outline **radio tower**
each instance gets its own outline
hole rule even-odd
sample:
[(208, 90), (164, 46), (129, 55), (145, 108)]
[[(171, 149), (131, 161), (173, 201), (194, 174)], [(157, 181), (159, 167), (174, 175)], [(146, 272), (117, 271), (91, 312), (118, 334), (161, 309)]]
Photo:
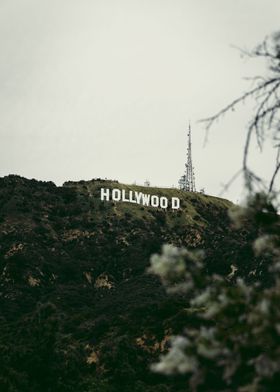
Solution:
[(189, 123), (188, 135), (188, 139), (187, 158), (187, 163), (185, 163), (185, 171), (184, 175), (180, 178), (179, 183), (179, 188), (182, 190), (192, 192), (196, 192), (195, 183), (195, 179), (194, 170), (192, 162), (192, 154), (191, 133), (191, 127)]

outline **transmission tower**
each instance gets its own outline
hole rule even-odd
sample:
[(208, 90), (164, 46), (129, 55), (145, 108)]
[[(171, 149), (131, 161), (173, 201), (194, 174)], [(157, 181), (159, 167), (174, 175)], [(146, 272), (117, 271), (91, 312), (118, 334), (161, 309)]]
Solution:
[(188, 133), (188, 140), (187, 157), (187, 161), (185, 164), (185, 172), (181, 178), (179, 180), (179, 188), (182, 190), (192, 192), (196, 192), (195, 183), (195, 179), (194, 170), (192, 162), (192, 153), (191, 132), (191, 127), (189, 124)]

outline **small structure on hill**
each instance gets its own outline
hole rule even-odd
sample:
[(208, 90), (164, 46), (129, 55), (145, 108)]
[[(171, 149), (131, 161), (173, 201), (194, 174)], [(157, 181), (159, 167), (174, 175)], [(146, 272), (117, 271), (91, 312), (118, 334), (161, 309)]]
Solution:
[(146, 187), (150, 187), (150, 182), (147, 178), (147, 180), (145, 180), (144, 185)]
[(185, 164), (185, 172), (181, 177), (179, 180), (179, 188), (182, 190), (192, 192), (196, 192), (195, 183), (195, 179), (194, 170), (192, 162), (192, 153), (191, 132), (191, 127), (189, 124), (188, 133), (188, 140), (187, 157), (187, 161)]

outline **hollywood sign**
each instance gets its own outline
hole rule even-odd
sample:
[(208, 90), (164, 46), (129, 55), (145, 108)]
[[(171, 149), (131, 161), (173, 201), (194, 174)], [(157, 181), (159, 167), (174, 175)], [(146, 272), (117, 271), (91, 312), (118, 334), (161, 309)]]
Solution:
[(171, 200), (164, 196), (160, 196), (129, 190), (129, 191), (122, 189), (112, 188), (114, 189), (105, 188), (101, 188), (101, 192), (100, 197), (102, 202), (103, 201), (130, 202), (128, 203), (139, 204), (145, 206), (149, 206), (159, 208), (167, 209), (170, 205), (172, 209), (180, 209), (180, 199), (176, 197), (172, 197)]

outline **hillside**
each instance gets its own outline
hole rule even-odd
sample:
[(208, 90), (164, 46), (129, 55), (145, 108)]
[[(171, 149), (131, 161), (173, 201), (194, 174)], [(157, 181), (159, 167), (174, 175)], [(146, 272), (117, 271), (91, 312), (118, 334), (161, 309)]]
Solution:
[[(179, 296), (171, 299), (165, 292), (157, 278), (146, 273), (151, 253), (159, 252), (163, 242), (190, 248), (203, 248), (206, 253), (206, 262), (209, 270), (227, 274), (231, 271), (230, 265), (252, 256), (247, 240), (247, 232), (233, 232), (226, 212), (231, 205), (227, 200), (200, 194), (184, 192), (174, 189), (148, 188), (101, 180), (66, 182), (61, 188), (52, 183), (26, 179), (22, 177), (11, 175), (0, 179), (0, 374), (1, 391), (35, 392), (42, 391), (185, 391), (184, 379), (172, 380), (151, 373), (148, 367), (167, 346), (168, 336), (181, 330), (186, 318), (185, 310), (186, 298)], [(100, 201), (100, 187), (116, 188), (179, 198), (181, 202), (181, 210), (153, 208), (124, 202)]]

